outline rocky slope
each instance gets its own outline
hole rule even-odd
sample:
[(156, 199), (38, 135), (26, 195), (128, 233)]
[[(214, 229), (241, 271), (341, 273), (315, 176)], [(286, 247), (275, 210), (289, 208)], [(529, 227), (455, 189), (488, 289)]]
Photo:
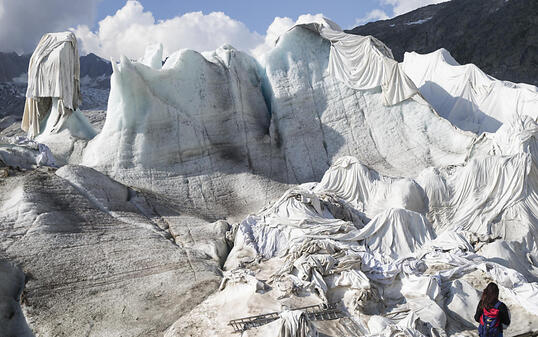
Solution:
[[(210, 248), (213, 241), (208, 235), (212, 230), (212, 225), (192, 217), (184, 217), (165, 201), (154, 200), (147, 194), (130, 189), (91, 169), (75, 166), (66, 166), (57, 171), (51, 170), (18, 173), (0, 181), (0, 219), (2, 226), (0, 237), (0, 260), (7, 260), (22, 267), (25, 275), (16, 282), (5, 296), (17, 297), (24, 286), (22, 302), (26, 319), (35, 334), (42, 336), (75, 335), (101, 336), (140, 335), (158, 335), (176, 319), (216, 289), (220, 280), (219, 262), (198, 248), (204, 242), (208, 242)], [(13, 303), (13, 316), (0, 319), (0, 325), (9, 324), (24, 332), (24, 320)], [(17, 274), (15, 270), (0, 273), (1, 279)], [(207, 228), (203, 236), (197, 235), (201, 228)], [(192, 233), (188, 226), (196, 226)]]
[(28, 66), (31, 54), (19, 55), (13, 52), (10, 53), (0, 52), (0, 82), (9, 82), (24, 73), (28, 71)]
[(393, 52), (395, 59), (402, 62), (404, 52), (414, 51), (427, 54), (440, 48), (446, 48), (460, 64), (473, 63), (489, 74), (499, 79), (538, 85), (538, 2), (531, 0), (453, 0), (448, 2), (427, 6), (394, 18), (365, 24), (348, 31), (354, 34), (365, 35), (372, 35), (384, 42)]

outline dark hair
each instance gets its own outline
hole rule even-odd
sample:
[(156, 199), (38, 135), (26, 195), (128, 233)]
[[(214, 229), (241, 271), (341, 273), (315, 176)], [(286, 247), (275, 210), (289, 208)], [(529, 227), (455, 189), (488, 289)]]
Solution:
[(498, 301), (499, 290), (498, 286), (494, 283), (490, 282), (484, 290), (482, 294), (480, 303), (481, 303), (482, 308), (491, 309)]

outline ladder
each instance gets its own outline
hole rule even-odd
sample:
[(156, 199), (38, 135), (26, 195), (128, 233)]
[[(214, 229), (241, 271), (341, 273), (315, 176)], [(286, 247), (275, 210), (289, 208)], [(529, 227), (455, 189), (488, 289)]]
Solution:
[[(331, 320), (346, 317), (344, 313), (336, 307), (336, 304), (328, 304), (330, 305), (318, 304), (320, 305), (315, 305), (297, 308), (291, 310), (299, 310), (304, 312), (310, 321)], [(258, 327), (276, 320), (280, 317), (278, 312), (274, 312), (265, 314), (236, 319), (229, 321), (228, 325), (232, 326), (235, 332), (241, 332), (254, 327)]]

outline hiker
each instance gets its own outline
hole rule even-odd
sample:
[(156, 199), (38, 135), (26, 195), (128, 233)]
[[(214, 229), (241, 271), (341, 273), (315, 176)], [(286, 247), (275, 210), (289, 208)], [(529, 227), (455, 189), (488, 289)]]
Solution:
[(507, 306), (498, 300), (499, 288), (495, 283), (490, 282), (484, 290), (482, 294), (481, 299), (477, 307), (474, 318), (479, 324), (478, 331), (480, 337), (503, 337), (503, 325), (508, 326), (510, 322), (509, 312)]

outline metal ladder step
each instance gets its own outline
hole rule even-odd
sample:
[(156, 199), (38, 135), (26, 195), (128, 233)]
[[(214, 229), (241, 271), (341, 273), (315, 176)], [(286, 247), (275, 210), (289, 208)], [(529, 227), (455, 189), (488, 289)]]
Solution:
[[(309, 306), (293, 309), (291, 310), (299, 310), (304, 311), (310, 321), (331, 320), (347, 317), (344, 313), (337, 308), (335, 304), (330, 304), (326, 306), (322, 304), (318, 305)], [(276, 312), (236, 319), (229, 321), (228, 325), (232, 326), (235, 332), (241, 332), (254, 327), (258, 327), (269, 323), (276, 320), (281, 316)]]

